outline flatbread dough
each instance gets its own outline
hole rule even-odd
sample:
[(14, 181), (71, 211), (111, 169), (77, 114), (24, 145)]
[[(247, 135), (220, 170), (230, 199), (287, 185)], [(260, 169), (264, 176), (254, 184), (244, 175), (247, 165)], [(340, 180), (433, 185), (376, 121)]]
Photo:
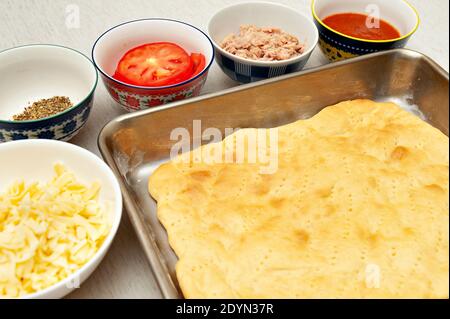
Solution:
[[(185, 298), (402, 298), (406, 297), (429, 298), (449, 298), (449, 138), (428, 124), (391, 103), (377, 103), (366, 100), (354, 100), (328, 107), (312, 118), (278, 128), (278, 170), (273, 174), (261, 174), (257, 164), (209, 164), (192, 162), (193, 153), (189, 153), (159, 167), (149, 180), (149, 191), (158, 203), (158, 216), (168, 233), (170, 243), (179, 258), (176, 271)], [(224, 139), (222, 146), (226, 143), (249, 130), (243, 129)], [(202, 147), (203, 153), (211, 148), (210, 144)], [(191, 158), (191, 163), (184, 163), (181, 159)]]

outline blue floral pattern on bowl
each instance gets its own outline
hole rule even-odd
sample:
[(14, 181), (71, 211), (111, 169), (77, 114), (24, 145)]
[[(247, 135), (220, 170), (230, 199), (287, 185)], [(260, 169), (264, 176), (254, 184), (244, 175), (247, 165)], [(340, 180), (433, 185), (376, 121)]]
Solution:
[[(49, 44), (32, 44), (12, 48), (0, 51), (1, 70), (10, 81), (19, 87), (15, 90), (10, 90), (5, 81), (0, 82), (0, 91), (2, 91), (2, 111), (0, 121), (0, 143), (17, 140), (36, 139), (50, 139), (68, 141), (78, 133), (87, 121), (93, 104), (94, 95), (98, 82), (98, 73), (92, 61), (84, 54), (76, 50), (67, 47)], [(25, 121), (12, 121), (11, 116), (20, 110), (19, 103), (33, 102), (44, 97), (49, 99), (45, 92), (61, 92), (60, 95), (70, 97), (75, 105), (60, 113), (41, 119)], [(41, 81), (34, 81), (36, 74), (42, 74)]]
[(87, 120), (91, 110), (93, 102), (94, 92), (92, 92), (89, 97), (75, 107), (61, 114), (45, 119), (35, 121), (13, 122), (4, 122), (0, 121), (0, 142), (5, 142), (24, 139), (52, 139), (64, 141), (68, 141), (76, 135), (84, 125)]

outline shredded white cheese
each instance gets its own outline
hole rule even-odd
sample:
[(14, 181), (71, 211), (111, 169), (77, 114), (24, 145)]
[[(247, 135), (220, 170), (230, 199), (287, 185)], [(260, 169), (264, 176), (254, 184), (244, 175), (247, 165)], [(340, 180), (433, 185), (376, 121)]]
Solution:
[(55, 164), (55, 175), (52, 180), (46, 183), (37, 183), (27, 184), (23, 181), (13, 183), (4, 193), (0, 193), (0, 298), (15, 298), (36, 292), (54, 285), (80, 268), (91, 259), (100, 247), (110, 230), (110, 218), (107, 207), (99, 203), (98, 198), (100, 186), (97, 182), (87, 186), (79, 183), (76, 179), (74, 174), (70, 172), (61, 164)]

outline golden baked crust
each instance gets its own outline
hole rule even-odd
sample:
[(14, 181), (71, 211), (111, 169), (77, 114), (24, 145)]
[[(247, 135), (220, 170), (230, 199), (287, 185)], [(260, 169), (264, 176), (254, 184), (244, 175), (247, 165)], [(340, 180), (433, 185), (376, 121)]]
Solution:
[[(309, 120), (303, 120), (278, 128), (279, 145), (278, 170), (273, 174), (261, 175), (256, 164), (213, 164), (173, 161), (162, 165), (149, 179), (149, 190), (158, 203), (158, 216), (168, 233), (171, 245), (179, 258), (177, 276), (185, 298), (363, 298), (448, 297), (449, 293), (449, 178), (449, 138), (428, 124), (391, 103), (377, 103), (366, 100), (354, 100), (328, 107)], [(233, 139), (247, 130), (241, 130), (225, 139)], [(207, 151), (211, 144), (201, 149)]]

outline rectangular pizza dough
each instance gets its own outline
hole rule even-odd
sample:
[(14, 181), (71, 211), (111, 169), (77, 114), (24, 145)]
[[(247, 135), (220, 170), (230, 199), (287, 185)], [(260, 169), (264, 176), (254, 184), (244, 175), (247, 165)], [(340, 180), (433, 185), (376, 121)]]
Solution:
[[(355, 99), (328, 107), (312, 118), (278, 128), (278, 166), (274, 174), (261, 174), (258, 163), (220, 163), (212, 164), (194, 160), (194, 153), (187, 153), (159, 167), (149, 180), (149, 191), (158, 204), (158, 217), (167, 230), (170, 243), (179, 258), (176, 270), (178, 280), (185, 298), (449, 298), (449, 140), (443, 133), (394, 104)], [(221, 144), (224, 149), (226, 144), (252, 129), (243, 129), (226, 138)], [(209, 144), (201, 148), (202, 155), (209, 152), (214, 145)]]

